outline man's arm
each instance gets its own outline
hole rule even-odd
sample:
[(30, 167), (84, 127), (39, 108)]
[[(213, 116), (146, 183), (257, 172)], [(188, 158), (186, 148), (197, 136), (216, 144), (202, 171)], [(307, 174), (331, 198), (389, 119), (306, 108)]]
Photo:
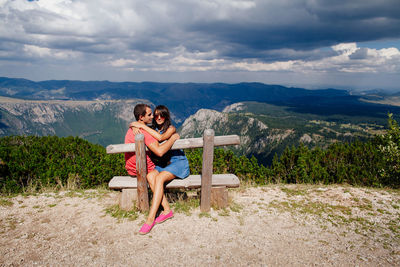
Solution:
[(157, 141), (147, 145), (150, 150), (156, 155), (159, 157), (161, 157), (168, 151), (169, 151), (172, 146), (176, 140), (177, 140), (181, 137), (176, 133), (174, 133), (168, 140), (161, 144), (160, 145)]

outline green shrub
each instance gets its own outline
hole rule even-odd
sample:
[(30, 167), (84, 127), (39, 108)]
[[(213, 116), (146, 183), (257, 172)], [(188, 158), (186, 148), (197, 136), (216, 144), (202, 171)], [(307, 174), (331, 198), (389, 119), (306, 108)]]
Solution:
[[(268, 180), (269, 169), (262, 165), (258, 164), (257, 160), (254, 156), (250, 159), (244, 156), (239, 157), (229, 150), (225, 150), (217, 147), (214, 151), (213, 172), (217, 174), (226, 173), (232, 173), (238, 176), (241, 180), (254, 182), (258, 184), (265, 184), (271, 181)], [(185, 153), (189, 161), (190, 170), (191, 174), (201, 174), (202, 164), (202, 149), (187, 149)]]
[[(243, 156), (234, 155), (232, 151), (220, 149), (215, 149), (214, 156), (214, 173), (232, 173), (238, 176), (242, 181), (251, 181), (261, 185), (272, 182), (279, 183), (321, 183), (325, 184), (344, 183), (354, 185), (380, 187), (388, 186), (395, 188), (400, 188), (400, 128), (390, 113), (388, 121), (389, 126), (388, 133), (363, 142), (358, 139), (350, 143), (340, 142), (334, 143), (323, 149), (318, 147), (311, 149), (302, 144), (297, 147), (286, 148), (280, 156), (274, 156), (271, 166), (267, 167), (260, 165), (254, 157), (250, 159)], [(201, 172), (202, 157), (200, 149), (186, 150), (192, 174), (197, 174)]]
[(39, 137), (35, 136), (11, 136), (0, 138), (0, 190), (4, 193), (15, 193), (22, 192), (28, 187), (32, 187), (38, 189), (45, 187), (63, 187), (68, 185), (68, 187), (89, 188), (107, 183), (113, 175), (126, 175), (124, 167), (124, 158), (122, 154), (114, 155), (109, 155), (105, 153), (105, 149), (101, 146), (92, 144), (87, 141), (77, 137), (71, 137), (61, 138), (54, 136)]
[(389, 118), (388, 119), (389, 128), (386, 134), (379, 138), (380, 143), (379, 148), (380, 151), (383, 155), (383, 159), (385, 163), (385, 167), (381, 171), (381, 175), (384, 183), (390, 185), (394, 187), (400, 187), (400, 129), (398, 124), (393, 118), (393, 114), (388, 114)]

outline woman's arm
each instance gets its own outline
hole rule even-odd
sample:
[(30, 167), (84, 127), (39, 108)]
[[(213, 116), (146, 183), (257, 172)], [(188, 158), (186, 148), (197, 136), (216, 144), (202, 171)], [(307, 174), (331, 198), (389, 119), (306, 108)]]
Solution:
[(130, 127), (134, 127), (143, 129), (156, 139), (159, 141), (163, 141), (168, 139), (176, 132), (176, 128), (173, 126), (172, 125), (162, 134), (144, 124), (136, 122), (132, 122), (130, 125)]
[(176, 140), (177, 140), (181, 137), (176, 133), (175, 133), (165, 142), (164, 142), (161, 144), (156, 141), (155, 141), (148, 145), (148, 147), (153, 153), (159, 157), (161, 157), (168, 151), (169, 151), (172, 146)]

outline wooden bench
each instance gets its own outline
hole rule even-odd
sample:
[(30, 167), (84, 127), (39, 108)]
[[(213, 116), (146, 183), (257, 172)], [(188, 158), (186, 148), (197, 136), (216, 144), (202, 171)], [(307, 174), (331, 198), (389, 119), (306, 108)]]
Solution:
[[(219, 207), (226, 207), (228, 204), (228, 195), (227, 188), (235, 187), (239, 187), (240, 182), (237, 176), (232, 174), (212, 174), (214, 147), (217, 146), (236, 145), (240, 144), (239, 136), (235, 135), (219, 136), (214, 136), (214, 130), (208, 129), (204, 131), (203, 138), (196, 138), (180, 139), (175, 142), (171, 149), (203, 148), (203, 162), (201, 175), (191, 175), (184, 179), (174, 179), (166, 185), (166, 188), (181, 188), (186, 189), (201, 188), (201, 195), (200, 204), (202, 213), (210, 210), (211, 205), (215, 205)], [(112, 145), (107, 146), (106, 150), (108, 154), (131, 152), (136, 152), (137, 177), (127, 176), (116, 176), (111, 179), (109, 183), (109, 189), (122, 190), (119, 199), (119, 204), (121, 209), (128, 210), (133, 208), (133, 201), (137, 199), (137, 204), (140, 210), (145, 211), (149, 209), (148, 193), (147, 195), (148, 187), (146, 177), (147, 172), (145, 147), (143, 134), (139, 134), (135, 136), (135, 143)]]

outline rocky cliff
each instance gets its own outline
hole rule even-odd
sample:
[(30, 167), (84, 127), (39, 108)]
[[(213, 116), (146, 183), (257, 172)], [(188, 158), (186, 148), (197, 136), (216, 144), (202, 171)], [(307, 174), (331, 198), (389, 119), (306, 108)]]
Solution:
[(240, 136), (241, 144), (233, 149), (242, 154), (248, 156), (254, 155), (263, 162), (268, 158), (273, 156), (273, 154), (286, 139), (294, 137), (294, 129), (281, 129), (271, 128), (263, 122), (256, 118), (250, 113), (237, 113), (237, 111), (242, 111), (244, 103), (235, 103), (225, 108), (222, 112), (206, 109), (202, 109), (198, 111), (193, 115), (186, 119), (180, 130), (181, 138), (200, 137), (206, 128), (211, 128), (215, 130), (215, 135), (226, 135), (235, 134)]
[(2, 97), (0, 100), (0, 136), (11, 135), (49, 135), (66, 136), (71, 135), (84, 137), (90, 141), (104, 145), (108, 145), (108, 142), (117, 143), (123, 142), (123, 139), (128, 123), (134, 120), (133, 110), (136, 103), (146, 103), (151, 104), (150, 101), (137, 99), (131, 100), (107, 100), (85, 101), (64, 101), (54, 100), (38, 101), (14, 99)]

